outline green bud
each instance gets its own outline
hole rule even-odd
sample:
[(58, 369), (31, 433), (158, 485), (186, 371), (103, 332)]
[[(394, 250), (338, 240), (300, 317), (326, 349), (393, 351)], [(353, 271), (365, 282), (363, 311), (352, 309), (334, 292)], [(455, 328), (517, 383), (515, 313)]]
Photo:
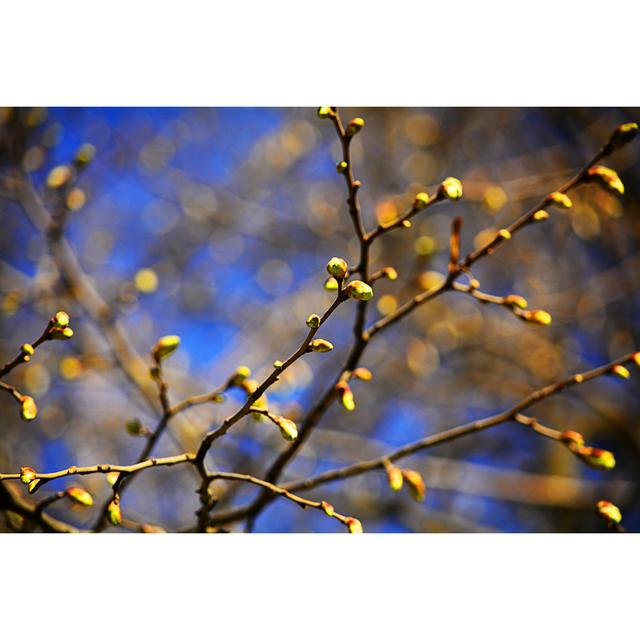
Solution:
[(88, 492), (80, 487), (75, 486), (67, 489), (66, 493), (73, 501), (84, 506), (92, 506), (94, 503), (92, 495)]
[(356, 300), (367, 301), (373, 297), (373, 290), (369, 285), (359, 280), (354, 280), (347, 284), (345, 291), (348, 296)]
[(115, 497), (109, 504), (107, 510), (107, 514), (109, 520), (113, 526), (119, 526), (122, 522), (122, 515), (118, 497)]
[(73, 337), (74, 331), (68, 326), (63, 328), (55, 327), (50, 330), (49, 335), (52, 339), (59, 340), (67, 340)]
[(137, 436), (141, 435), (143, 428), (139, 418), (135, 418), (126, 422), (126, 428), (129, 434), (133, 436)]
[(37, 415), (37, 406), (34, 399), (30, 396), (26, 395), (22, 395), (20, 402), (21, 406), (20, 414), (21, 418), (25, 421), (31, 421), (35, 419)]
[(276, 418), (276, 424), (278, 425), (281, 434), (284, 439), (288, 441), (293, 441), (297, 438), (298, 434), (297, 425), (291, 420), (287, 418), (281, 417)]
[(159, 339), (151, 351), (152, 356), (157, 363), (170, 355), (176, 350), (180, 343), (180, 337), (176, 335), (167, 335)]
[(306, 324), (309, 328), (313, 329), (317, 329), (320, 325), (320, 323), (321, 319), (319, 315), (315, 314), (311, 314), (306, 320)]
[(462, 184), (457, 178), (452, 177), (448, 177), (440, 184), (440, 188), (439, 190), (441, 195), (451, 200), (458, 200), (462, 197), (463, 193), (463, 189)]
[(336, 168), (337, 172), (341, 174), (342, 174), (346, 173), (348, 169), (348, 165), (346, 161), (342, 161), (338, 163), (337, 162)]
[(327, 352), (333, 350), (333, 345), (329, 341), (322, 339), (314, 339), (309, 345), (309, 350), (313, 352)]
[(343, 258), (334, 257), (327, 263), (326, 268), (329, 274), (334, 277), (340, 279), (344, 278), (346, 276), (348, 269), (348, 264)]
[(364, 127), (365, 123), (364, 119), (360, 117), (356, 117), (350, 121), (347, 127), (346, 131), (347, 135), (352, 136), (356, 134)]
[(333, 277), (329, 277), (325, 282), (324, 284), (324, 288), (328, 291), (334, 291), (338, 290), (339, 286), (338, 281)]
[(328, 106), (321, 106), (323, 107), (319, 107), (317, 113), (318, 117), (322, 119), (326, 119), (333, 116), (334, 112), (332, 108)]
[(36, 470), (31, 467), (23, 466), (20, 470), (20, 479), (22, 483), (27, 485), (34, 481), (37, 474)]
[(603, 516), (610, 524), (615, 523), (619, 524), (622, 520), (622, 516), (619, 508), (614, 504), (608, 501), (600, 500), (596, 506), (599, 514)]
[(611, 137), (609, 143), (612, 149), (618, 149), (624, 146), (633, 140), (638, 133), (638, 123), (633, 122), (620, 125), (614, 132)]
[(428, 193), (424, 192), (419, 192), (415, 197), (413, 206), (417, 210), (421, 210), (425, 208), (429, 204), (430, 200)]

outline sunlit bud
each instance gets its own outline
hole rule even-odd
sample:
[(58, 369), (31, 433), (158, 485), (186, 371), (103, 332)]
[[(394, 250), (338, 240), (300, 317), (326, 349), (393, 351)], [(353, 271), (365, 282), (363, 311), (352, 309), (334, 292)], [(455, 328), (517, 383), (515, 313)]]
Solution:
[(414, 470), (408, 469), (403, 469), (402, 472), (404, 479), (407, 483), (407, 487), (412, 498), (417, 501), (421, 502), (425, 499), (426, 491), (426, 487), (421, 474)]
[(363, 533), (362, 523), (356, 518), (349, 517), (351, 518), (347, 518), (346, 523), (348, 527), (349, 532), (353, 534), (359, 534)]
[(83, 190), (79, 188), (73, 188), (69, 193), (66, 198), (66, 204), (67, 208), (71, 211), (78, 211), (85, 205), (86, 201), (86, 196)]
[(346, 173), (348, 169), (348, 165), (346, 161), (342, 161), (336, 164), (336, 171), (341, 174), (342, 174)]
[(596, 506), (599, 513), (601, 515), (610, 523), (620, 523), (622, 519), (621, 513), (618, 507), (614, 504), (608, 501), (602, 500), (598, 501)]
[(365, 381), (370, 381), (373, 377), (372, 372), (368, 369), (364, 367), (359, 367), (352, 371), (352, 377)]
[(347, 127), (346, 131), (347, 135), (352, 136), (359, 132), (363, 128), (365, 124), (364, 119), (360, 117), (356, 117), (350, 121)]
[(637, 352), (633, 354), (632, 357), (633, 360), (636, 365), (640, 366), (640, 352)]
[(359, 280), (355, 280), (348, 283), (345, 289), (346, 294), (353, 299), (363, 301), (369, 301), (373, 296), (373, 290), (369, 285)]
[(145, 523), (141, 527), (141, 532), (149, 534), (159, 534), (166, 533), (166, 530), (158, 526)]
[(623, 195), (624, 193), (624, 186), (616, 171), (601, 165), (589, 169), (588, 174), (592, 179), (597, 179), (606, 187)]
[(390, 488), (394, 491), (398, 491), (402, 489), (403, 483), (403, 475), (402, 470), (398, 467), (390, 464), (386, 466), (386, 471)]
[(354, 396), (350, 387), (346, 382), (341, 382), (336, 386), (340, 392), (341, 396), (341, 401), (345, 409), (349, 411), (355, 410), (355, 401)]
[(581, 447), (574, 451), (585, 463), (592, 467), (600, 469), (614, 469), (616, 462), (613, 453), (609, 451), (590, 447)]
[(428, 206), (430, 199), (428, 193), (424, 192), (419, 192), (415, 197), (413, 205), (414, 209), (421, 210)]
[(315, 314), (311, 314), (306, 320), (306, 324), (309, 328), (313, 329), (317, 329), (320, 325), (320, 323), (321, 319), (319, 315)]
[(282, 369), (284, 365), (284, 363), (280, 360), (275, 360), (273, 364), (274, 368), (278, 370)]
[(572, 207), (572, 202), (569, 197), (565, 194), (560, 192), (552, 192), (547, 198), (548, 202), (555, 205), (565, 209), (568, 209)]
[(458, 200), (462, 197), (463, 193), (463, 189), (462, 184), (457, 178), (451, 177), (447, 177), (440, 185), (439, 191), (441, 195), (449, 199), (454, 200)]
[(621, 365), (616, 365), (612, 368), (612, 372), (616, 375), (624, 379), (629, 379), (631, 375), (629, 370), (625, 367)]
[(584, 443), (584, 438), (582, 434), (578, 432), (572, 430), (568, 430), (561, 433), (560, 440), (564, 443), (571, 449), (577, 449), (583, 447)]
[(29, 484), (34, 481), (37, 474), (36, 470), (32, 468), (27, 466), (23, 466), (20, 470), (20, 479), (23, 484)]
[(348, 269), (348, 263), (343, 259), (338, 257), (334, 257), (327, 263), (326, 268), (330, 275), (340, 279), (345, 277), (347, 273)]
[(31, 344), (26, 343), (22, 345), (21, 345), (20, 349), (23, 356), (22, 356), (24, 361), (27, 362), (29, 361), (31, 356), (35, 353), (35, 349), (34, 348)]
[(382, 276), (387, 278), (388, 280), (393, 281), (397, 280), (398, 276), (398, 274), (395, 268), (391, 267), (385, 267), (382, 271)]
[(63, 311), (58, 311), (52, 319), (52, 325), (59, 328), (63, 328), (68, 326), (70, 321), (70, 317), (67, 313)]
[(157, 363), (170, 355), (176, 350), (180, 343), (180, 337), (176, 335), (168, 335), (160, 338), (151, 351), (152, 356)]
[(509, 294), (504, 299), (504, 303), (521, 309), (525, 309), (528, 305), (527, 301), (524, 297), (514, 294)]
[(502, 229), (498, 232), (498, 236), (505, 240), (507, 240), (511, 239), (511, 232), (506, 229)]
[(60, 189), (70, 180), (72, 173), (70, 168), (65, 165), (60, 165), (53, 168), (49, 173), (46, 180), (47, 186), (52, 189)]
[(25, 421), (31, 421), (35, 419), (37, 415), (37, 406), (34, 399), (31, 396), (23, 395), (20, 401), (21, 406), (20, 413), (21, 418)]
[(638, 124), (634, 122), (630, 123), (626, 123), (621, 125), (615, 130), (610, 139), (609, 144), (614, 149), (618, 149), (626, 145), (634, 139), (638, 132)]
[(480, 282), (479, 280), (475, 278), (471, 278), (469, 282), (469, 287), (473, 290), (475, 290), (479, 288), (480, 286)]
[(234, 376), (238, 382), (240, 382), (250, 377), (252, 372), (248, 366), (242, 365), (236, 369)]
[(96, 149), (93, 145), (89, 143), (85, 143), (77, 150), (74, 159), (74, 163), (77, 167), (82, 168), (86, 166), (94, 160), (96, 153)]
[(119, 476), (119, 472), (113, 471), (112, 472), (108, 472), (106, 475), (106, 479), (108, 483), (110, 486), (114, 486)]
[(406, 228), (411, 228), (412, 226), (412, 224), (410, 220), (403, 220), (402, 222), (402, 226)]
[(43, 482), (39, 479), (35, 479), (29, 484), (28, 489), (28, 493), (31, 494), (35, 493)]
[(74, 332), (69, 326), (62, 328), (56, 327), (52, 328), (49, 332), (49, 336), (53, 339), (58, 340), (67, 340), (73, 337)]
[(317, 114), (319, 118), (324, 119), (328, 118), (334, 115), (334, 112), (332, 108), (328, 106), (323, 106), (318, 108)]
[(321, 506), (327, 516), (332, 517), (334, 516), (335, 512), (334, 506), (325, 501), (321, 501)]
[(141, 423), (139, 419), (135, 418), (126, 422), (126, 428), (130, 435), (137, 436), (141, 435), (143, 428)]
[(314, 339), (309, 345), (309, 350), (315, 352), (325, 352), (332, 351), (333, 347), (332, 343), (324, 339)]
[(117, 526), (122, 523), (122, 515), (118, 496), (109, 503), (107, 511), (108, 518), (112, 525)]
[(293, 441), (297, 438), (298, 434), (297, 425), (291, 420), (287, 418), (281, 417), (277, 417), (276, 424), (278, 425), (281, 434), (284, 439), (288, 441)]
[(338, 281), (333, 277), (329, 277), (325, 282), (324, 284), (324, 288), (328, 291), (334, 291), (338, 290), (339, 286)]
[(549, 217), (548, 211), (544, 210), (538, 210), (533, 214), (533, 218), (534, 220), (539, 222), (547, 220)]
[(79, 504), (86, 506), (92, 506), (94, 503), (93, 498), (91, 494), (85, 490), (79, 487), (74, 486), (67, 489), (66, 493), (71, 499)]
[(542, 325), (550, 325), (552, 321), (552, 317), (547, 311), (541, 310), (533, 310), (529, 311), (526, 311), (520, 316), (524, 319), (530, 322), (535, 323)]

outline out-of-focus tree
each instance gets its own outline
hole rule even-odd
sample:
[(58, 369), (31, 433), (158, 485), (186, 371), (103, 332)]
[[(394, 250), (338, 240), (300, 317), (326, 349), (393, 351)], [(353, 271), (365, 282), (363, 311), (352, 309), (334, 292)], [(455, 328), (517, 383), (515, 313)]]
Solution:
[(619, 507), (627, 530), (640, 528), (636, 381), (640, 178), (634, 134), (637, 109), (336, 109), (324, 106), (317, 114), (308, 109), (0, 109), (0, 298), (3, 438), (0, 447), (0, 502), (5, 530), (43, 530), (226, 531), (358, 531), (361, 521), (367, 531), (596, 531), (621, 530)]

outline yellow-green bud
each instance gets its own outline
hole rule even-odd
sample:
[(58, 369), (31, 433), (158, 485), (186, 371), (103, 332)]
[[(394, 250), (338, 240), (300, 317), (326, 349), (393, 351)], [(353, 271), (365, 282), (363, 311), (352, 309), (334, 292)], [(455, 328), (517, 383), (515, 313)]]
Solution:
[(345, 382), (340, 382), (337, 386), (341, 394), (341, 401), (345, 409), (349, 411), (354, 411), (356, 406), (354, 396), (352, 391), (349, 385)]
[(520, 317), (527, 321), (537, 324), (544, 325), (550, 325), (552, 321), (552, 317), (547, 311), (541, 310), (531, 310), (529, 311), (525, 311)]
[(592, 179), (598, 180), (606, 187), (611, 190), (623, 195), (625, 190), (624, 185), (618, 175), (617, 172), (605, 166), (599, 165), (589, 169), (588, 174)]
[(566, 194), (559, 192), (552, 192), (547, 198), (548, 202), (555, 205), (565, 209), (568, 209), (572, 207), (572, 202), (570, 198)]
[(628, 379), (632, 376), (630, 372), (627, 368), (623, 366), (618, 364), (619, 365), (615, 365), (612, 369), (612, 373), (624, 379)]
[(322, 119), (326, 119), (333, 116), (334, 112), (332, 108), (328, 106), (321, 106), (323, 107), (319, 107), (317, 113), (318, 117)]
[(346, 131), (347, 135), (352, 136), (359, 132), (363, 128), (365, 124), (364, 119), (360, 117), (356, 117), (350, 121), (347, 127)]
[(609, 470), (614, 468), (616, 463), (615, 458), (613, 453), (609, 451), (590, 447), (580, 447), (574, 451), (585, 463), (594, 468)]
[(22, 345), (21, 346), (21, 352), (27, 356), (29, 356), (34, 355), (35, 351), (34, 347), (30, 344), (26, 343)]
[(110, 502), (108, 506), (107, 511), (108, 518), (112, 525), (117, 526), (122, 523), (122, 515), (118, 496)]
[(88, 492), (82, 488), (75, 486), (68, 488), (66, 492), (69, 498), (70, 498), (77, 503), (86, 506), (92, 506), (94, 503), (92, 495)]
[(609, 143), (612, 149), (618, 149), (624, 146), (633, 140), (638, 133), (638, 123), (633, 122), (620, 125), (614, 132), (611, 137)]
[(428, 206), (430, 202), (430, 198), (427, 192), (419, 192), (415, 197), (413, 205), (414, 209), (421, 210)]
[(614, 504), (608, 501), (602, 500), (598, 501), (596, 506), (599, 513), (602, 516), (610, 523), (615, 523), (619, 524), (622, 520), (622, 516), (619, 508)]
[(298, 435), (297, 425), (291, 420), (287, 418), (283, 417), (277, 417), (276, 424), (278, 425), (281, 434), (284, 439), (288, 441), (295, 441)]
[(508, 305), (522, 309), (526, 309), (528, 305), (527, 301), (524, 297), (514, 294), (509, 294), (504, 299), (504, 303)]
[(462, 184), (457, 178), (452, 177), (448, 177), (440, 184), (440, 188), (439, 190), (441, 195), (451, 200), (458, 200), (462, 197), (463, 193), (463, 189)]
[(358, 534), (363, 533), (363, 529), (361, 521), (356, 518), (351, 517), (347, 518), (346, 522), (349, 532), (353, 534)]
[(533, 218), (535, 221), (540, 222), (547, 220), (549, 216), (548, 212), (545, 210), (539, 210), (534, 213)]
[(342, 174), (346, 173), (348, 169), (348, 165), (346, 161), (340, 161), (336, 166), (336, 171), (341, 174)]
[(58, 340), (66, 340), (72, 338), (75, 332), (68, 326), (63, 328), (57, 327), (52, 328), (49, 332), (50, 338)]
[(390, 488), (395, 492), (400, 491), (403, 485), (403, 475), (402, 471), (399, 467), (389, 464), (386, 467), (387, 474)]
[(43, 482), (39, 479), (35, 479), (29, 484), (28, 489), (28, 493), (31, 494), (35, 493), (39, 487), (42, 483)]
[(359, 367), (352, 371), (352, 377), (358, 379), (365, 381), (370, 381), (373, 377), (372, 372), (368, 369), (364, 367)]
[(326, 265), (327, 272), (332, 276), (336, 278), (341, 279), (345, 277), (347, 273), (348, 269), (348, 264), (343, 258), (333, 257)]
[(338, 290), (339, 286), (338, 281), (332, 276), (328, 278), (327, 279), (324, 284), (324, 288), (328, 291), (334, 291)]
[(317, 329), (320, 325), (320, 323), (321, 319), (319, 315), (315, 314), (311, 314), (306, 320), (306, 324), (309, 328), (313, 329)]
[(142, 424), (138, 418), (130, 419), (126, 424), (126, 429), (130, 435), (137, 436), (141, 435), (143, 428)]
[(68, 326), (70, 321), (70, 317), (67, 313), (63, 311), (58, 311), (52, 319), (52, 325), (59, 328), (63, 328)]
[(373, 290), (369, 285), (359, 280), (355, 280), (348, 283), (345, 289), (346, 294), (351, 298), (362, 301), (369, 301), (373, 296)]
[(171, 354), (177, 349), (180, 343), (180, 337), (176, 335), (168, 335), (160, 338), (153, 348), (151, 353), (154, 360), (158, 363)]
[(382, 270), (382, 275), (388, 279), (388, 280), (393, 281), (397, 280), (398, 276), (398, 274), (395, 268), (391, 267), (387, 267)]
[(35, 419), (37, 415), (37, 406), (34, 399), (31, 396), (23, 395), (20, 401), (21, 407), (20, 414), (21, 418), (25, 421), (31, 421)]
[(420, 473), (411, 469), (403, 469), (402, 472), (404, 479), (407, 483), (407, 486), (410, 494), (413, 499), (420, 502), (425, 499), (426, 491), (426, 487), (423, 479)]
[(22, 483), (28, 485), (36, 479), (37, 471), (31, 467), (23, 466), (20, 470), (20, 479)]
[(333, 345), (328, 341), (324, 339), (314, 339), (309, 345), (309, 350), (315, 352), (327, 352), (333, 350)]

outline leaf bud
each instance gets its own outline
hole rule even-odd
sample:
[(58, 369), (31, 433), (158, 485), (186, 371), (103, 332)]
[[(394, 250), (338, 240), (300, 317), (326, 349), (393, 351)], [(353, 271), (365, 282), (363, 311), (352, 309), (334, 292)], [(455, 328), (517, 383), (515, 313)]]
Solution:
[(284, 439), (288, 441), (295, 441), (298, 435), (297, 425), (291, 420), (287, 418), (279, 416), (276, 420), (276, 424), (278, 425), (281, 434)]
[(348, 263), (343, 259), (338, 257), (334, 257), (327, 263), (326, 268), (327, 272), (332, 276), (338, 279), (344, 278), (347, 274), (348, 268)]
[(599, 180), (605, 187), (622, 195), (624, 194), (624, 185), (616, 171), (602, 165), (598, 165), (589, 169), (588, 173), (589, 177), (595, 180)]
[(20, 479), (22, 483), (28, 485), (36, 479), (37, 471), (31, 467), (23, 466), (20, 470)]
[(81, 487), (73, 486), (66, 490), (67, 496), (77, 503), (86, 506), (92, 506), (94, 503), (92, 495)]
[(176, 335), (168, 335), (160, 338), (153, 348), (151, 353), (154, 360), (158, 363), (176, 350), (180, 343), (180, 337)]
[(413, 208), (416, 210), (422, 210), (428, 206), (430, 202), (430, 198), (427, 192), (420, 192), (414, 197)]
[(612, 373), (624, 379), (629, 379), (631, 376), (630, 372), (627, 368), (623, 366), (618, 364), (619, 365), (615, 365), (612, 369)]
[(550, 204), (553, 204), (561, 208), (568, 209), (572, 208), (572, 202), (570, 198), (564, 193), (560, 192), (554, 192), (548, 195), (547, 200)]
[(363, 533), (363, 529), (361, 521), (356, 518), (351, 517), (347, 518), (346, 522), (349, 532), (353, 534), (359, 534)]
[(456, 177), (448, 177), (440, 184), (439, 191), (440, 195), (454, 201), (459, 200), (463, 194), (463, 190), (462, 183)]
[(524, 297), (514, 294), (509, 294), (504, 299), (504, 303), (513, 307), (517, 307), (521, 309), (525, 309), (528, 305), (527, 301)]
[(331, 351), (333, 347), (332, 343), (324, 339), (314, 339), (309, 345), (309, 350), (313, 352), (319, 352), (321, 353)]
[(317, 113), (318, 117), (322, 119), (326, 119), (334, 116), (335, 114), (332, 108), (328, 106), (321, 106), (323, 107), (319, 107)]
[(31, 421), (35, 419), (37, 415), (37, 406), (34, 399), (30, 396), (26, 395), (22, 395), (20, 401), (21, 406), (20, 413), (21, 418), (25, 421)]
[(345, 293), (354, 300), (367, 301), (373, 297), (373, 290), (369, 285), (359, 280), (355, 280), (348, 283), (345, 288)]
[(344, 174), (346, 173), (348, 169), (348, 165), (346, 161), (340, 161), (336, 166), (336, 171), (340, 174)]
[(306, 324), (309, 328), (314, 329), (315, 329), (319, 328), (321, 319), (319, 315), (315, 314), (311, 314), (306, 320)]
[(107, 510), (107, 514), (109, 520), (113, 526), (119, 526), (122, 522), (122, 515), (120, 506), (119, 502), (119, 497), (116, 496), (109, 504)]
[(360, 117), (356, 117), (349, 122), (346, 131), (347, 135), (353, 136), (359, 132), (364, 127), (365, 123), (364, 119)]
[(619, 508), (614, 504), (608, 501), (602, 500), (597, 502), (596, 507), (599, 513), (609, 524), (614, 523), (618, 524), (622, 521), (622, 516)]
[(574, 451), (585, 463), (594, 468), (609, 470), (614, 468), (616, 463), (614, 455), (612, 452), (606, 450), (590, 447), (580, 447)]
[(420, 502), (425, 499), (426, 491), (426, 487), (423, 479), (420, 473), (411, 469), (402, 469), (403, 479), (407, 482), (407, 487), (412, 498), (416, 501)]
[(633, 122), (620, 125), (613, 133), (608, 144), (614, 150), (621, 148), (633, 140), (638, 132), (638, 123)]
[(403, 485), (403, 474), (402, 470), (398, 467), (389, 463), (385, 467), (388, 479), (389, 485), (392, 490), (396, 492), (401, 490)]

